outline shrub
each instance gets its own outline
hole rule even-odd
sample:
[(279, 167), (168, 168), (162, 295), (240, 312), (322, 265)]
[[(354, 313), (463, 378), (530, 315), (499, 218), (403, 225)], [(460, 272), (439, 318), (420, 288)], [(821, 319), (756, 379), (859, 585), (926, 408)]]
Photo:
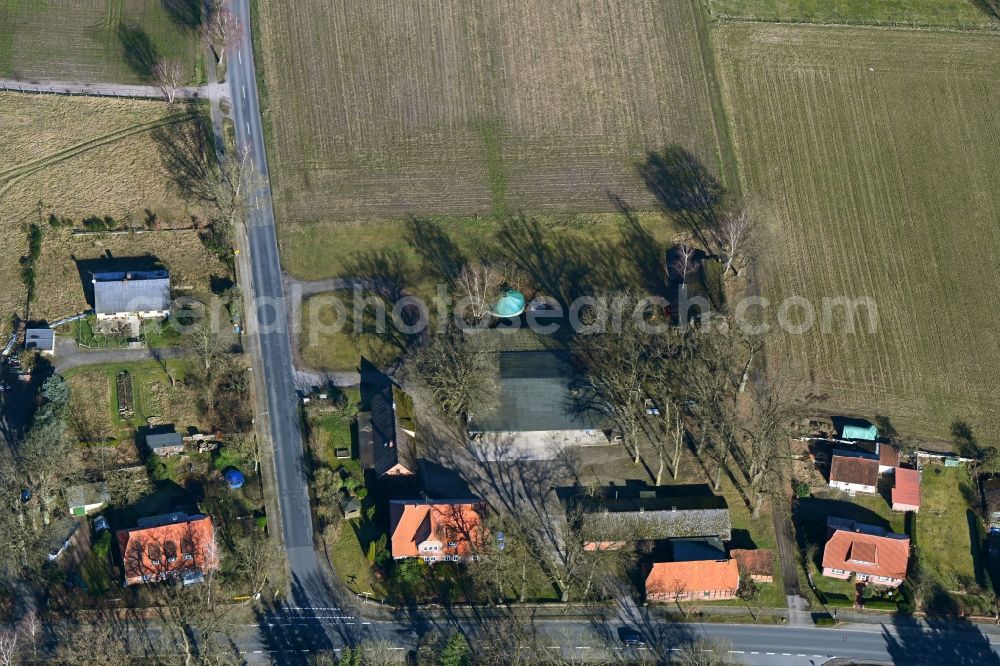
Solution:
[(794, 488), (796, 496), (801, 499), (809, 497), (811, 493), (809, 487), (807, 483), (803, 481), (799, 481), (795, 484)]

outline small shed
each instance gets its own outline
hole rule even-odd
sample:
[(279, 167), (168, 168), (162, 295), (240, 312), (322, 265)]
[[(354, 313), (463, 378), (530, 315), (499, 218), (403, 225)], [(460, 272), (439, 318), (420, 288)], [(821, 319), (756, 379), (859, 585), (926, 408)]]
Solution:
[(920, 490), (921, 479), (919, 470), (904, 468), (896, 468), (894, 478), (894, 485), (891, 492), (892, 500), (892, 509), (896, 511), (919, 511), (921, 501)]
[(182, 434), (175, 432), (163, 432), (163, 433), (146, 434), (146, 443), (152, 453), (161, 456), (166, 456), (175, 455), (183, 452), (183, 443)]
[(70, 514), (74, 516), (82, 516), (99, 511), (110, 501), (109, 489), (106, 482), (98, 482), (71, 486), (66, 489), (66, 497)]
[(29, 350), (33, 349), (46, 356), (53, 356), (55, 353), (55, 331), (45, 328), (30, 328), (26, 330), (24, 347)]
[(353, 497), (341, 499), (340, 504), (344, 519), (348, 520), (361, 518), (361, 502), (356, 498)]

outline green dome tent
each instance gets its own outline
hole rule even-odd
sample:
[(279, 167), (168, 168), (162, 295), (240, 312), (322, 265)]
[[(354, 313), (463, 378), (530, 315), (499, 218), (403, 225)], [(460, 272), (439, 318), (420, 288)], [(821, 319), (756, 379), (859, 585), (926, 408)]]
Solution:
[(525, 308), (526, 300), (522, 293), (513, 289), (509, 289), (504, 292), (494, 307), (493, 312), (497, 317), (506, 318), (511, 318), (519, 316)]

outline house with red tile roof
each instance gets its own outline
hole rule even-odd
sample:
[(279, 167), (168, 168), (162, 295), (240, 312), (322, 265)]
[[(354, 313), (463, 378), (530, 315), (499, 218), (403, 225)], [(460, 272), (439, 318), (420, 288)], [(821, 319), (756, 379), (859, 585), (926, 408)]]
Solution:
[(461, 561), (475, 556), (474, 552), (483, 535), (482, 525), (485, 512), (485, 503), (481, 500), (391, 500), (389, 505), (390, 515), (391, 552), (395, 559), (419, 557), (430, 563), (441, 561)]
[(892, 499), (892, 509), (898, 511), (919, 511), (920, 505), (920, 486), (921, 480), (919, 471), (906, 468), (896, 468), (894, 475), (894, 484), (891, 495)]
[(906, 577), (910, 546), (909, 538), (905, 535), (890, 533), (879, 527), (857, 523), (852, 520), (828, 517), (829, 537), (824, 549), (822, 565), (823, 575), (846, 580), (853, 575), (856, 581), (891, 587), (898, 587)]
[(857, 457), (850, 457), (834, 454), (832, 458), (829, 479), (830, 486), (853, 494), (859, 492), (876, 494), (879, 475), (879, 462), (873, 459)]
[(214, 528), (211, 518), (203, 515), (189, 516), (182, 513), (174, 513), (139, 520), (138, 527), (120, 530), (116, 535), (125, 570), (125, 584), (130, 585), (178, 578), (186, 584), (203, 581), (204, 574), (217, 568), (219, 561), (215, 540)]
[(658, 562), (653, 564), (646, 579), (646, 601), (661, 602), (734, 599), (739, 588), (740, 576), (736, 560), (729, 559), (670, 562)]

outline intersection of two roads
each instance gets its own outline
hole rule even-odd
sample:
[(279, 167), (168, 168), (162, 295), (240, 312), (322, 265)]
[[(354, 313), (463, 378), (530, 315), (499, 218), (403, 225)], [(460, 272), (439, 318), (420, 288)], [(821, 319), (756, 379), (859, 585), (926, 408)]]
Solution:
[[(230, 48), (227, 75), (238, 149), (248, 149), (265, 184), (249, 207), (245, 264), (249, 266), (256, 324), (249, 327), (259, 359), (267, 406), (266, 417), (274, 452), (274, 464), (281, 529), (293, 589), (287, 604), (262, 613), (259, 623), (245, 627), (235, 638), (249, 661), (284, 660), (276, 656), (339, 648), (378, 638), (401, 650), (413, 650), (419, 630), (436, 622), (430, 614), (408, 612), (403, 620), (387, 620), (384, 612), (370, 618), (360, 617), (366, 607), (328, 584), (322, 573), (314, 544), (290, 340), (267, 165), (250, 29), (244, 29), (238, 43)], [(672, 646), (697, 638), (725, 641), (740, 660), (759, 664), (821, 664), (833, 657), (902, 663), (1000, 664), (998, 645), (976, 627), (945, 621), (938, 625), (908, 619), (904, 624), (873, 624), (821, 629), (810, 626), (659, 623), (641, 608), (609, 618), (602, 626), (588, 619), (545, 619), (535, 622), (544, 643), (570, 657), (604, 662), (623, 648), (601, 638), (623, 624), (641, 629), (653, 644)], [(249, 0), (235, 0), (233, 10), (245, 27), (251, 23)], [(447, 622), (475, 633), (475, 624), (454, 618)]]

